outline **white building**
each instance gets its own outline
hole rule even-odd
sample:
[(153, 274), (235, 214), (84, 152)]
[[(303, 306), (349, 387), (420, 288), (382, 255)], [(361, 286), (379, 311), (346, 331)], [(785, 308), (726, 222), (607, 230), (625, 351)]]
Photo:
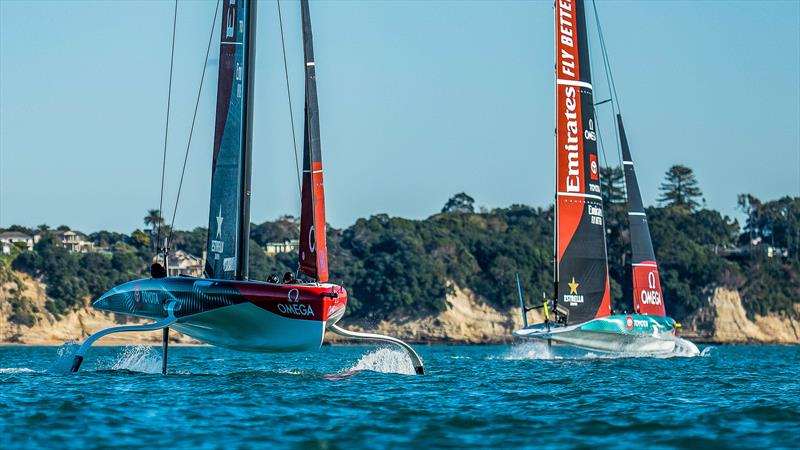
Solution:
[(27, 249), (29, 251), (33, 250), (34, 242), (34, 238), (24, 233), (16, 231), (8, 231), (0, 233), (0, 251), (5, 255), (10, 254), (16, 243), (22, 243)]
[(270, 242), (266, 243), (265, 247), (265, 251), (267, 255), (272, 255), (280, 253), (291, 253), (295, 251), (299, 248), (299, 240), (294, 239), (281, 242)]
[(70, 252), (77, 253), (86, 253), (94, 250), (94, 244), (87, 239), (85, 235), (79, 232), (68, 230), (70, 231), (58, 231), (54, 232), (60, 240), (62, 245), (67, 248)]
[[(205, 251), (203, 257), (198, 257), (181, 250), (177, 250), (169, 254), (168, 276), (181, 276), (202, 277), (204, 272), (205, 260)], [(160, 256), (155, 256), (153, 261), (164, 264)]]

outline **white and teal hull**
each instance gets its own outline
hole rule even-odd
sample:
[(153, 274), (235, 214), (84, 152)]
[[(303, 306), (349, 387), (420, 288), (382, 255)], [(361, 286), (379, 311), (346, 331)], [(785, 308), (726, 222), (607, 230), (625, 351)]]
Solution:
[(552, 324), (538, 324), (526, 327), (514, 332), (514, 336), (550, 341), (594, 351), (627, 353), (660, 354), (678, 352), (696, 354), (700, 351), (690, 342), (675, 337), (676, 324), (672, 318), (647, 315), (613, 315), (578, 324), (565, 326)]

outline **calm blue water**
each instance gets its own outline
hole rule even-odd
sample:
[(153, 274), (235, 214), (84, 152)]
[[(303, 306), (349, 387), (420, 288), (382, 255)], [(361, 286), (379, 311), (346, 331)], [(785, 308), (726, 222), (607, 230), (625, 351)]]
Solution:
[(178, 347), (170, 349), (171, 375), (160, 376), (160, 353), (153, 347), (97, 347), (89, 353), (80, 374), (66, 374), (70, 349), (50, 347), (0, 347), (0, 448), (104, 448), (108, 447), (253, 448), (263, 447), (317, 449), (384, 448), (587, 448), (604, 446), (622, 448), (798, 448), (800, 434), (800, 347), (714, 347), (695, 358), (611, 358), (577, 352), (555, 358), (545, 347), (529, 344), (518, 346), (444, 346), (418, 347), (430, 373), (422, 377), (402, 374), (412, 370), (409, 362), (398, 351), (373, 347), (325, 347), (319, 353), (254, 355), (206, 347)]

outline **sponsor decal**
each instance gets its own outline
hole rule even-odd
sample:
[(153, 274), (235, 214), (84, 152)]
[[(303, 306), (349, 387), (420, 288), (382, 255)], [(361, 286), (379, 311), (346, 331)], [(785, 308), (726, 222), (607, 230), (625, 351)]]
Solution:
[(142, 294), (139, 285), (134, 285), (133, 295), (134, 309), (138, 309), (141, 307), (142, 303)]
[(640, 294), (640, 300), (643, 305), (661, 305), (662, 303), (661, 292), (657, 289), (656, 276), (655, 271), (650, 271), (648, 274), (648, 289), (645, 290), (643, 289)]
[(633, 324), (635, 328), (649, 328), (649, 323), (647, 320), (641, 319), (643, 320), (637, 319), (633, 319)]
[(217, 226), (216, 237), (217, 239), (221, 239), (222, 229), (222, 224), (224, 220), (224, 218), (222, 215), (222, 207), (220, 203), (218, 216), (216, 216), (217, 222)]
[(573, 276), (571, 282), (567, 284), (570, 290), (569, 294), (564, 294), (564, 301), (568, 303), (571, 307), (584, 302), (583, 295), (577, 293), (577, 291), (580, 284), (576, 282), (575, 278)]
[(590, 161), (590, 179), (594, 181), (599, 181), (599, 175), (597, 157), (594, 153), (589, 155)]
[(626, 329), (630, 331), (632, 330), (634, 326), (634, 322), (632, 317), (627, 315), (625, 321)]
[(593, 205), (589, 203), (587, 209), (590, 216), (590, 223), (594, 225), (603, 225), (603, 212), (602, 207)]
[(566, 142), (563, 149), (567, 152), (567, 163), (566, 192), (581, 192), (580, 177), (579, 147), (578, 144), (579, 140), (578, 121), (576, 93), (576, 88), (573, 86), (565, 86), (565, 110), (564, 114), (566, 119)]
[(236, 262), (236, 258), (234, 257), (223, 258), (223, 271), (226, 272), (233, 271), (235, 270)]
[(219, 213), (216, 217), (217, 223), (217, 228), (215, 238), (211, 242), (211, 252), (216, 254), (214, 258), (216, 260), (220, 259), (218, 254), (224, 253), (224, 241), (221, 240), (222, 234), (222, 224), (224, 220), (222, 213), (222, 208), (220, 203), (219, 209)]
[[(235, 6), (229, 8), (226, 18), (225, 31), (225, 38), (230, 38), (234, 36), (235, 24)], [(231, 3), (232, 6), (235, 3)]]
[(568, 0), (560, 0), (558, 3), (558, 21), (559, 39), (561, 44), (570, 48), (571, 51), (561, 49), (561, 59), (560, 57), (561, 66), (560, 70), (562, 74), (575, 79), (575, 56), (572, 52), (574, 48), (574, 18), (572, 10), (572, 3)]
[(278, 310), (283, 314), (299, 316), (309, 316), (314, 317), (314, 312), (312, 306), (300, 303), (287, 304), (279, 303), (277, 306)]
[(157, 292), (151, 291), (142, 291), (139, 285), (135, 285), (132, 293), (133, 303), (132, 305), (128, 305), (131, 310), (134, 311), (142, 309), (142, 305), (157, 305), (161, 304)]

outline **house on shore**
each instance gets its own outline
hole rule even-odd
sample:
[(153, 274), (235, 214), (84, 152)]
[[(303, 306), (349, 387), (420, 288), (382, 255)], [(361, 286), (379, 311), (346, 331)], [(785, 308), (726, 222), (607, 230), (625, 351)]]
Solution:
[(10, 254), (15, 246), (22, 246), (28, 250), (26, 251), (32, 251), (34, 246), (34, 237), (22, 232), (14, 231), (8, 231), (0, 233), (0, 252), (4, 255)]
[[(182, 250), (177, 250), (169, 254), (168, 267), (168, 276), (178, 276), (203, 277), (205, 262), (205, 251), (202, 257), (196, 256)], [(163, 263), (160, 255), (154, 257), (153, 262)]]
[(297, 251), (299, 247), (299, 239), (293, 239), (291, 240), (287, 240), (283, 242), (269, 242), (265, 244), (265, 253), (268, 255), (274, 255), (280, 253), (291, 253)]

